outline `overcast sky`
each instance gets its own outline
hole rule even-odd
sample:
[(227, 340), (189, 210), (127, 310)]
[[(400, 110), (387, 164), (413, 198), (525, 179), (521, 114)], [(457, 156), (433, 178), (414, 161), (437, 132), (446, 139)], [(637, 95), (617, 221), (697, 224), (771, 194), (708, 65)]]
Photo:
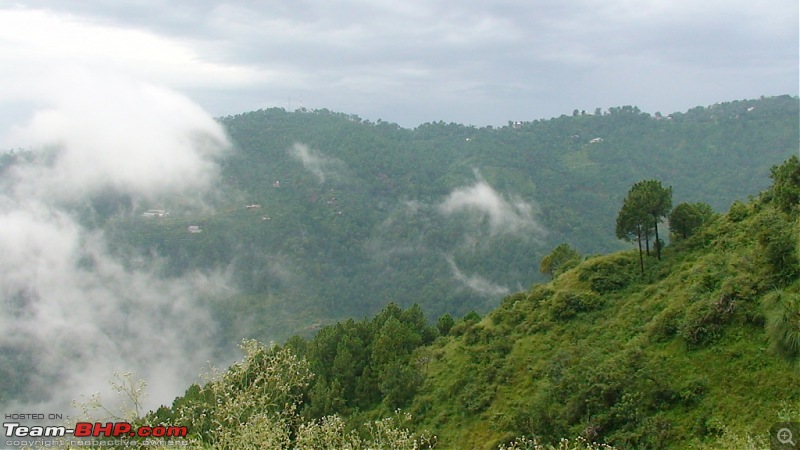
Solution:
[(564, 0), (490, 1), (371, 0), (319, 1), (108, 0), (14, 2), (0, 1), (0, 133), (11, 125), (28, 121), (32, 109), (46, 106), (56, 90), (70, 87), (60, 81), (76, 70), (154, 83), (182, 92), (215, 117), (270, 107), (328, 109), (413, 127), (425, 122), (442, 120), (484, 126), (570, 114), (573, 109), (634, 105), (649, 113), (683, 111), (695, 106), (768, 95), (798, 94), (798, 0)]

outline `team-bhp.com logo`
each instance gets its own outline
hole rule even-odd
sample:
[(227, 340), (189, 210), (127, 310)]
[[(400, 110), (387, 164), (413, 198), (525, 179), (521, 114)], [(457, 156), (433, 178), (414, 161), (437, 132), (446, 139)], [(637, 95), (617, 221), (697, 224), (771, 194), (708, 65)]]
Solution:
[(16, 422), (7, 422), (3, 424), (6, 437), (22, 438), (35, 437), (46, 437), (55, 438), (70, 435), (76, 438), (87, 438), (108, 437), (112, 438), (131, 437), (160, 437), (179, 438), (186, 437), (188, 433), (187, 427), (171, 426), (148, 426), (134, 427), (128, 422), (111, 422), (101, 423), (79, 422), (75, 424), (74, 428), (68, 428), (64, 426), (24, 426)]

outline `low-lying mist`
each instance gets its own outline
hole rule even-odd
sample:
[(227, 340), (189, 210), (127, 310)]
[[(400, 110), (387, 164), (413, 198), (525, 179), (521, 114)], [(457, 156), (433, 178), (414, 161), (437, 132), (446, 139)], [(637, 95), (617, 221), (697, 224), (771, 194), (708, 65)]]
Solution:
[(7, 412), (75, 414), (69, 407), (72, 401), (97, 392), (110, 401), (114, 398), (108, 383), (114, 372), (130, 371), (148, 383), (147, 409), (169, 402), (196, 379), (203, 365), (216, 357), (215, 323), (204, 303), (231, 293), (229, 278), (223, 271), (192, 272), (175, 278), (159, 275), (160, 260), (146, 255), (124, 258), (126, 252), (112, 251), (115, 243), (83, 216), (97, 213), (96, 206), (105, 199), (125, 199), (123, 207), (109, 210), (129, 214), (138, 209), (157, 206), (166, 198), (180, 198), (186, 203), (201, 204), (219, 176), (216, 160), (231, 148), (223, 129), (206, 113), (183, 96), (163, 88), (127, 79), (71, 71), (54, 81), (47, 91), (52, 94), (26, 123), (13, 128), (3, 136), (5, 147), (27, 149), (7, 155), (0, 185), (0, 359), (0, 376), (5, 382), (0, 400)]
[[(391, 265), (400, 259), (423, 259), (429, 264), (425, 270), (434, 271), (444, 278), (451, 277), (454, 291), (462, 291), (489, 299), (496, 299), (520, 288), (519, 283), (490, 279), (494, 268), (482, 266), (481, 261), (499, 248), (510, 245), (540, 248), (549, 232), (540, 220), (539, 207), (535, 201), (499, 191), (481, 177), (476, 169), (474, 183), (452, 189), (447, 195), (432, 203), (415, 200), (405, 201), (397, 205), (366, 245), (366, 249), (378, 266), (387, 267), (381, 279), (391, 277)], [(465, 273), (462, 263), (472, 268)], [(414, 224), (413, 231), (408, 231), (410, 222)], [(480, 273), (481, 267), (486, 273)]]

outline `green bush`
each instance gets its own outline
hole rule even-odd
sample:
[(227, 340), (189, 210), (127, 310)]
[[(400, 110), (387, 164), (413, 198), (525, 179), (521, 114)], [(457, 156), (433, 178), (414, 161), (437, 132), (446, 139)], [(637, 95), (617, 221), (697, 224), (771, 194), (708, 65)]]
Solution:
[(559, 320), (567, 320), (582, 312), (586, 312), (598, 309), (602, 307), (603, 303), (602, 299), (595, 293), (583, 292), (564, 292), (562, 291), (555, 294), (551, 299), (551, 313), (553, 318)]
[(492, 322), (496, 325), (501, 326), (506, 331), (522, 322), (526, 316), (525, 312), (527, 305), (528, 294), (524, 292), (519, 292), (506, 297), (500, 306), (490, 315)]
[(766, 329), (773, 350), (787, 357), (795, 357), (800, 356), (800, 294), (794, 292), (776, 291), (765, 297), (764, 301), (767, 311), (767, 318)]
[(633, 259), (626, 257), (618, 257), (614, 258), (603, 258), (596, 262), (584, 265), (581, 269), (578, 276), (580, 281), (588, 281), (592, 290), (598, 293), (602, 294), (620, 290), (627, 286), (635, 279), (637, 267), (636, 263)]
[(580, 263), (581, 257), (580, 253), (565, 243), (561, 243), (551, 253), (542, 258), (540, 265), (540, 272), (547, 274), (554, 278)]
[(735, 300), (748, 301), (752, 301), (761, 290), (761, 280), (755, 279), (754, 274), (741, 274), (724, 280), (721, 286), (721, 297), (727, 297)]
[(474, 311), (471, 311), (457, 321), (455, 323), (450, 330), (450, 334), (453, 336), (460, 336), (470, 331), (481, 319), (480, 315)]
[(602, 294), (619, 290), (625, 287), (629, 283), (630, 279), (627, 275), (619, 273), (615, 273), (604, 276), (593, 276), (590, 280), (591, 289), (596, 292)]
[(541, 302), (553, 296), (554, 291), (543, 284), (540, 284), (533, 287), (530, 293), (527, 298), (533, 308), (537, 307)]
[(672, 338), (678, 332), (680, 325), (680, 321), (682, 314), (680, 310), (676, 308), (666, 308), (654, 317), (646, 326), (648, 333), (654, 340), (658, 341)]
[(741, 222), (749, 216), (749, 209), (747, 205), (738, 200), (732, 203), (727, 216), (730, 221), (736, 223)]
[(733, 313), (735, 307), (733, 302), (728, 297), (720, 297), (715, 302), (710, 299), (700, 300), (691, 305), (687, 310), (678, 328), (678, 333), (690, 347), (698, 347), (709, 343), (716, 339), (720, 335), (723, 325), (729, 320)]
[(467, 383), (457, 399), (458, 403), (462, 406), (465, 411), (470, 414), (476, 414), (482, 412), (490, 405), (494, 397), (494, 386), (490, 383), (480, 382), (476, 382)]
[(704, 378), (695, 378), (689, 380), (682, 385), (678, 393), (683, 404), (689, 406), (696, 404), (704, 396), (708, 390), (708, 381)]
[(786, 218), (776, 211), (773, 210), (762, 215), (758, 224), (760, 231), (758, 235), (758, 240), (767, 263), (771, 269), (773, 280), (786, 285), (800, 276), (800, 258), (797, 253), (798, 239), (791, 223)]
[(421, 375), (410, 365), (397, 361), (393, 361), (383, 368), (380, 374), (378, 385), (385, 405), (392, 410), (406, 405), (413, 397), (416, 394), (417, 388), (421, 383), (422, 379)]

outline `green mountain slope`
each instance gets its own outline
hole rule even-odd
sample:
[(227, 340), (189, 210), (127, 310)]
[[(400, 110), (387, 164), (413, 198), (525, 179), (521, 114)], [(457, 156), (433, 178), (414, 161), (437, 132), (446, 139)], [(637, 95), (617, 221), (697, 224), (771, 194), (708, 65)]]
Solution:
[[(411, 430), (436, 434), (439, 448), (496, 448), (520, 436), (532, 436), (555, 445), (561, 437), (579, 437), (624, 448), (768, 448), (770, 427), (779, 421), (800, 420), (800, 226), (800, 162), (796, 156), (773, 170), (774, 186), (749, 203), (736, 203), (727, 214), (716, 216), (693, 235), (664, 248), (661, 261), (647, 256), (644, 275), (639, 270), (638, 253), (626, 251), (588, 258), (550, 282), (510, 296), (483, 319), (473, 313), (454, 322), (443, 316), (435, 328), (427, 326), (418, 306), (404, 310), (392, 304), (370, 320), (344, 322), (323, 328), (312, 340), (295, 337), (284, 345), (249, 356), (245, 363), (230, 370), (236, 374), (249, 367), (249, 375), (235, 377), (235, 391), (245, 393), (258, 388), (256, 380), (263, 369), (252, 366), (266, 355), (280, 355), (287, 350), (303, 357), (314, 376), (298, 388), (290, 422), (308, 424), (333, 414), (346, 418), (352, 426), (392, 414), (397, 407), (412, 414)], [(149, 419), (196, 425), (198, 416), (215, 417), (215, 386), (193, 387), (170, 408), (164, 408)], [(245, 421), (234, 424), (236, 429), (261, 426)], [(213, 443), (217, 432), (209, 431), (202, 439)]]
[[(516, 435), (539, 435), (553, 440), (560, 436), (581, 435), (626, 448), (682, 448), (716, 439), (721, 431), (765, 437), (771, 425), (779, 420), (779, 411), (800, 404), (797, 340), (800, 330), (800, 238), (797, 198), (789, 215), (774, 207), (769, 192), (759, 201), (736, 207), (691, 238), (667, 248), (661, 263), (650, 258), (644, 278), (637, 273), (637, 257), (632, 251), (591, 258), (549, 283), (505, 299), (500, 307), (482, 321), (458, 331), (459, 337), (444, 339), (425, 351), (431, 356), (425, 383), (410, 409), (424, 418), (419, 422), (431, 428), (454, 447), (490, 448), (487, 443), (504, 441)], [(794, 191), (800, 193), (800, 167), (794, 158)], [(778, 336), (775, 327), (785, 327), (785, 334)]]
[[(614, 236), (614, 218), (627, 186), (642, 178), (657, 178), (674, 187), (675, 201), (703, 201), (720, 210), (765, 188), (768, 169), (798, 149), (798, 100), (787, 96), (726, 103), (663, 117), (646, 114), (633, 107), (612, 108), (601, 115), (583, 115), (481, 128), (438, 122), (407, 130), (386, 122), (371, 123), (354, 116), (324, 110), (289, 112), (277, 108), (221, 118), (237, 149), (222, 162), (224, 179), (215, 210), (200, 214), (176, 202), (152, 206), (172, 210), (171, 217), (158, 221), (140, 217), (141, 212), (104, 226), (115, 241), (167, 257), (166, 273), (178, 273), (211, 267), (231, 268), (242, 294), (219, 305), (218, 314), (228, 326), (236, 316), (269, 321), (269, 326), (229, 325), (224, 340), (237, 340), (243, 336), (277, 340), (333, 320), (375, 313), (390, 300), (405, 307), (418, 302), (430, 316), (491, 310), (503, 296), (545, 279), (538, 271), (538, 260), (559, 242), (569, 242), (583, 253), (606, 252), (625, 248)], [(199, 225), (204, 233), (190, 235), (186, 230), (187, 225)]]
[[(550, 439), (578, 434), (628, 448), (685, 448), (686, 442), (713, 438), (725, 428), (763, 436), (777, 419), (783, 401), (796, 405), (799, 376), (795, 361), (783, 360), (768, 352), (769, 340), (764, 331), (763, 295), (767, 288), (743, 274), (729, 271), (734, 262), (703, 256), (678, 268), (664, 279), (611, 295), (596, 295), (580, 277), (588, 263), (546, 288), (539, 288), (531, 294), (513, 297), (484, 321), (466, 329), (466, 335), (431, 351), (433, 363), (428, 366), (426, 385), (414, 404), (424, 419), (420, 422), (438, 431), (443, 440), (462, 447), (503, 441), (519, 434), (543, 436)], [(634, 265), (633, 258), (599, 257), (593, 264)], [(427, 404), (446, 405), (435, 410), (428, 409)], [(788, 295), (797, 296), (796, 285)]]

